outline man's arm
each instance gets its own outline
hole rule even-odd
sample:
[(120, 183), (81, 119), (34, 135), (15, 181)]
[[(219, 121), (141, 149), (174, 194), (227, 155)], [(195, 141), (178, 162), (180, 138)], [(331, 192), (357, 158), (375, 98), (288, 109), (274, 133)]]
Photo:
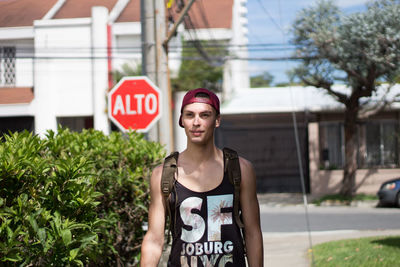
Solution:
[(260, 224), (260, 216), (259, 205), (256, 192), (256, 177), (254, 169), (250, 162), (240, 157), (241, 176), (242, 176), (240, 196), (242, 215), (244, 226), (245, 240), (247, 256), (249, 267), (258, 267), (263, 266), (263, 242)]
[(162, 172), (162, 166), (157, 166), (154, 170), (150, 179), (150, 201), (148, 219), (148, 230), (144, 237), (141, 248), (141, 255), (140, 266), (142, 267), (157, 266), (161, 256), (164, 242), (165, 204), (163, 198), (160, 185)]

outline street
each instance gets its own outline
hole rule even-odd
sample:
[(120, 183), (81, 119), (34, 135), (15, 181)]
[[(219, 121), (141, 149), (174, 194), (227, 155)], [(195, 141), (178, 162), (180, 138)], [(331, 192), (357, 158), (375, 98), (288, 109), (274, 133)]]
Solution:
[[(371, 230), (394, 229), (400, 229), (400, 208), (385, 208), (363, 207), (316, 207), (312, 206), (308, 208), (310, 227), (311, 231), (353, 230)], [(307, 223), (305, 214), (305, 210), (303, 206), (297, 205), (298, 206), (275, 207), (261, 206), (261, 224), (263, 232), (307, 232)]]

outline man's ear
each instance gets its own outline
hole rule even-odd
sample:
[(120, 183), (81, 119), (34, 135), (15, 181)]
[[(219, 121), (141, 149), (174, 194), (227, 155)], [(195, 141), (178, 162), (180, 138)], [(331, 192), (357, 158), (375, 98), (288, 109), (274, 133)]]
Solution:
[(217, 115), (215, 123), (215, 128), (218, 128), (220, 125), (221, 120), (221, 116), (219, 115)]

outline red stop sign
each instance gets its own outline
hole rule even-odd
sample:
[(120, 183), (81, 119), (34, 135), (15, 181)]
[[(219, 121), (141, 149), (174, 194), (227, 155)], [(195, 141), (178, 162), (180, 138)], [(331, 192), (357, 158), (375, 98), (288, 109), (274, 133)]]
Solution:
[(148, 131), (151, 127), (161, 116), (160, 106), (161, 102), (161, 94), (159, 89), (145, 76), (138, 76), (134, 77), (125, 77), (114, 86), (108, 94), (108, 116), (122, 131), (135, 130), (142, 132)]

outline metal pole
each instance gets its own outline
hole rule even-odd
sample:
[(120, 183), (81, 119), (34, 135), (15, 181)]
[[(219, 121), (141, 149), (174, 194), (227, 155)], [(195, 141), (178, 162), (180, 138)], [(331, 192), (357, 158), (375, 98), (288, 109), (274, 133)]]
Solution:
[(171, 93), (169, 87), (167, 49), (162, 45), (166, 37), (166, 27), (165, 4), (164, 0), (141, 0), (141, 13), (142, 35), (142, 64), (143, 74), (146, 75), (158, 86), (162, 93), (161, 107), (162, 111), (162, 116), (158, 124), (158, 131), (154, 134), (149, 133), (150, 140), (154, 136), (165, 146), (168, 153), (173, 150), (172, 118), (171, 101)]
[(156, 35), (155, 39), (156, 43), (156, 53), (157, 84), (162, 92), (163, 96), (162, 101), (162, 116), (160, 120), (159, 134), (160, 138), (159, 139), (162, 144), (166, 145), (167, 152), (171, 152), (173, 149), (172, 117), (171, 100), (171, 92), (169, 87), (168, 64), (167, 52), (167, 48), (163, 46), (163, 42), (166, 37), (166, 16), (165, 9), (166, 9), (164, 0), (155, 0), (155, 31)]
[[(156, 84), (158, 85), (156, 78), (156, 62), (155, 64), (156, 57), (155, 36), (154, 27), (155, 29), (154, 8), (154, 0), (140, 0), (141, 22), (141, 31), (142, 53), (142, 74), (146, 76)], [(148, 135), (149, 139), (153, 141), (159, 141), (158, 132), (159, 123), (158, 123), (148, 131)]]

